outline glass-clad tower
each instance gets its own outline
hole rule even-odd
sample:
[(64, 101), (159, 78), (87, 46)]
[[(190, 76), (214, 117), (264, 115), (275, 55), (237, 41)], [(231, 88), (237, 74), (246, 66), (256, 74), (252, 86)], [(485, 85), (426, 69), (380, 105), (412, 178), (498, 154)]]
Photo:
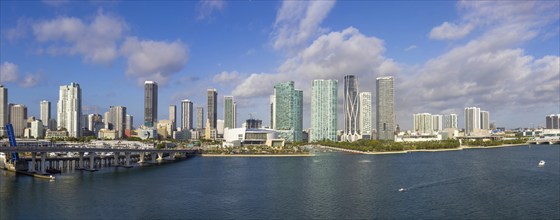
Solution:
[(153, 127), (155, 126), (157, 122), (158, 106), (158, 85), (156, 82), (150, 81), (145, 81), (144, 92), (144, 125), (148, 127)]
[(233, 96), (224, 96), (224, 128), (236, 128), (236, 104)]
[(310, 140), (311, 142), (328, 140), (331, 141), (337, 141), (337, 107), (338, 99), (337, 101), (338, 80), (314, 80), (312, 83), (311, 106), (311, 127)]
[(394, 84), (393, 77), (389, 76), (387, 77), (378, 77), (376, 80), (377, 100), (376, 104), (377, 106), (376, 110), (377, 130), (377, 140), (394, 140), (395, 123), (394, 104)]
[(358, 87), (357, 78), (353, 75), (345, 75), (344, 78), (344, 101), (343, 105), (344, 109), (344, 132), (343, 141), (349, 141), (351, 142), (357, 140), (360, 136), (358, 132), (359, 128), (359, 106)]
[(274, 88), (274, 112), (273, 110), (274, 118), (273, 120), (274, 124), (274, 128), (279, 132), (279, 136), (289, 142), (302, 140), (302, 128), (303, 96), (303, 90), (295, 90), (293, 81), (287, 82), (276, 84)]

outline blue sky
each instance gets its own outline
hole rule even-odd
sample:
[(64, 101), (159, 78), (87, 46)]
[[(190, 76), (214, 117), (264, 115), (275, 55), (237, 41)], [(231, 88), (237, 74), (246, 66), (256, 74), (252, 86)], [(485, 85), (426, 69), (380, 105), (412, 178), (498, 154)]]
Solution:
[[(168, 118), (167, 105), (179, 105), (181, 99), (191, 99), (196, 106), (206, 106), (206, 88), (217, 88), (220, 97), (218, 115), (223, 118), (223, 95), (234, 95), (238, 103), (238, 125), (251, 114), (269, 124), (268, 99), (275, 83), (294, 79), (296, 87), (304, 90), (304, 127), (309, 127), (310, 89), (312, 79), (338, 79), (341, 97), (343, 75), (353, 74), (358, 76), (360, 91), (375, 92), (375, 77), (389, 75), (395, 76), (397, 121), (405, 129), (411, 129), (413, 113), (428, 112), (434, 114), (457, 113), (462, 123), (463, 107), (474, 106), (490, 111), (492, 121), (510, 128), (543, 125), (545, 115), (560, 112), (560, 40), (559, 33), (560, 7), (558, 1), (490, 1), (472, 2), (431, 1), (421, 2), (357, 1), (342, 2), (326, 1), (307, 2), (297, 1), (157, 1), (79, 1), (0, 1), (0, 80), (9, 90), (9, 102), (28, 105), (30, 115), (39, 116), (39, 100), (50, 100), (55, 110), (59, 85), (77, 82), (82, 86), (84, 113), (103, 113), (112, 105), (123, 105), (135, 118), (135, 124), (139, 125), (143, 119), (143, 80), (153, 80), (159, 82), (159, 119)], [(342, 107), (339, 107), (339, 127), (342, 126)]]

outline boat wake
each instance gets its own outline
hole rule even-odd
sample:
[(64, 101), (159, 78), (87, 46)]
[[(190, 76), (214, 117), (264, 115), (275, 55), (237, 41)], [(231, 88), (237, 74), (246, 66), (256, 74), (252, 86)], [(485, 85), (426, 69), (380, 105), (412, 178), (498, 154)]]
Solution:
[(454, 178), (445, 179), (431, 182), (417, 184), (406, 188), (404, 189), (409, 190), (413, 190), (425, 188), (440, 186), (445, 185), (449, 185), (464, 182), (465, 179), (467, 179), (471, 178), (476, 175), (469, 175), (471, 176), (467, 176)]
[(357, 161), (360, 163), (371, 163), (371, 160), (359, 160), (361, 161)]

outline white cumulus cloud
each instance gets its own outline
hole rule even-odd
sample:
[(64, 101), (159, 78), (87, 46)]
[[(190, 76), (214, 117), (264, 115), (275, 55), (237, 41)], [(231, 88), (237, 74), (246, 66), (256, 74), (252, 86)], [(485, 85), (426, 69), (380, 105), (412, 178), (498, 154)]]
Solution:
[(126, 23), (119, 18), (105, 14), (100, 10), (91, 22), (84, 21), (81, 19), (73, 17), (59, 17), (51, 20), (41, 21), (32, 25), (32, 31), (37, 41), (44, 43), (52, 43), (46, 47), (45, 51), (50, 54), (55, 55), (61, 54), (78, 55), (82, 55), (85, 62), (104, 64), (109, 64), (118, 57), (117, 45), (117, 41), (122, 39), (123, 35), (127, 28)]
[(201, 0), (197, 5), (197, 13), (198, 11), (197, 19), (202, 20), (211, 18), (213, 13), (217, 11), (223, 11), (226, 5), (226, 2), (222, 0)]
[(40, 82), (41, 74), (26, 74), (22, 76), (24, 77), (20, 77), (20, 74), (18, 65), (10, 62), (5, 62), (0, 65), (0, 83), (11, 83), (9, 82), (15, 83), (22, 87), (31, 87), (36, 85)]
[(228, 71), (224, 71), (220, 73), (215, 75), (213, 78), (213, 82), (219, 83), (223, 83), (227, 84), (230, 83), (234, 83), (242, 79), (242, 75), (238, 72), (236, 71), (226, 72)]
[(17, 65), (13, 63), (9, 62), (3, 62), (0, 66), (0, 83), (15, 82), (18, 80), (19, 74), (19, 69)]
[(147, 40), (141, 40), (135, 37), (128, 37), (120, 49), (121, 53), (127, 58), (127, 68), (126, 73), (128, 76), (137, 77), (139, 82), (142, 82), (146, 80), (153, 80), (165, 85), (171, 76), (182, 70), (187, 63), (188, 57), (188, 51), (186, 45), (179, 40), (171, 42)]
[(273, 45), (275, 49), (296, 50), (306, 46), (309, 40), (320, 34), (322, 30), (319, 26), (321, 22), (325, 19), (329, 12), (334, 7), (335, 1), (283, 1), (281, 8), (278, 10), (274, 28)]
[(396, 85), (401, 96), (396, 103), (402, 108), (407, 109), (407, 113), (401, 112), (400, 118), (410, 118), (410, 112), (453, 113), (462, 113), (463, 108), (467, 106), (477, 106), (495, 113), (492, 120), (499, 120), (503, 117), (507, 117), (506, 112), (510, 111), (519, 113), (539, 106), (539, 109), (558, 108), (560, 101), (560, 60), (557, 54), (538, 57), (530, 56), (525, 49), (519, 47), (524, 43), (534, 39), (541, 33), (546, 33), (550, 23), (557, 19), (558, 12), (553, 9), (559, 6), (559, 2), (529, 2), (470, 1), (459, 3), (459, 8), (464, 11), (463, 21), (480, 27), (480, 34), (464, 44), (453, 47), (448, 51), (429, 60), (418, 69), (411, 72), (412, 74), (402, 79), (402, 83)]
[(446, 22), (445, 21), (442, 25), (433, 28), (428, 36), (432, 39), (443, 40), (451, 39), (451, 40), (455, 39), (459, 39), (464, 37), (467, 35), (474, 29), (475, 25), (471, 23), (466, 24), (462, 25), (457, 25), (452, 23)]
[(308, 100), (312, 80), (317, 79), (337, 79), (342, 80), (343, 76), (351, 74), (357, 76), (364, 91), (372, 91), (376, 76), (389, 75), (394, 75), (399, 73), (400, 69), (396, 63), (392, 60), (384, 57), (385, 48), (382, 40), (374, 37), (369, 37), (364, 35), (356, 28), (351, 27), (339, 32), (331, 32), (318, 37), (312, 44), (300, 51), (294, 56), (287, 59), (278, 69), (278, 73), (264, 73), (252, 74), (233, 90), (233, 94), (240, 98), (265, 97), (272, 94), (273, 86), (277, 83), (292, 80), (295, 82), (296, 87), (304, 90), (305, 99)]

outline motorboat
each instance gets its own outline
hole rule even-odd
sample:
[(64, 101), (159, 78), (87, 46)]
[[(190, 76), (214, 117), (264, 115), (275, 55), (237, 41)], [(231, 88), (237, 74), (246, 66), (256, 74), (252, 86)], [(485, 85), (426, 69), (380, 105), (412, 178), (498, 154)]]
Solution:
[(543, 167), (545, 165), (545, 161), (543, 160), (541, 160), (538, 165), (539, 167)]
[(402, 192), (404, 192), (408, 190), (404, 188), (401, 188), (397, 191)]

